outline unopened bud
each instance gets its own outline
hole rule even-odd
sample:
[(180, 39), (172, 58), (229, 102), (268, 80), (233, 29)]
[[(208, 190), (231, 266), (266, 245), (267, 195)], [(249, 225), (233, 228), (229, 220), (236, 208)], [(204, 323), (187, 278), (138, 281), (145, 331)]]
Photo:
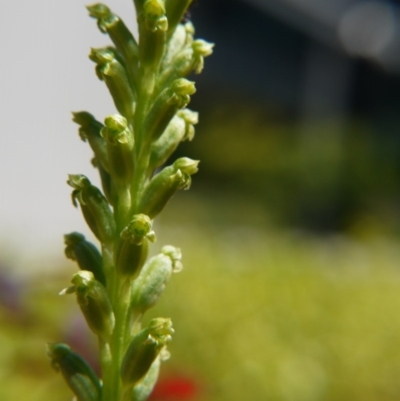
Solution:
[(131, 84), (135, 85), (138, 71), (138, 54), (139, 52), (136, 40), (123, 21), (109, 9), (106, 5), (98, 3), (93, 5), (87, 6), (90, 16), (97, 19), (97, 24), (101, 32), (108, 34), (117, 49), (121, 54), (124, 60), (128, 77)]
[(181, 253), (179, 249), (171, 246), (164, 246), (161, 253), (151, 258), (144, 266), (138, 278), (133, 282), (131, 302), (131, 308), (136, 312), (144, 313), (145, 311), (154, 306), (164, 291), (167, 284), (173, 272), (182, 270)]
[(197, 166), (199, 162), (188, 158), (181, 158), (176, 160), (172, 166), (165, 167), (163, 170), (153, 177), (146, 187), (140, 200), (139, 210), (147, 215), (152, 219), (161, 212), (169, 200), (175, 193), (179, 189), (188, 189), (191, 184), (191, 174), (194, 174), (198, 170)]
[(52, 366), (56, 371), (60, 371), (65, 379), (68, 385), (74, 393), (79, 401), (101, 401), (101, 397), (102, 389), (100, 381), (93, 370), (85, 360), (79, 355), (71, 351), (69, 346), (65, 344), (57, 343), (48, 345), (48, 356), (50, 357)]
[(154, 32), (158, 30), (165, 31), (168, 29), (168, 21), (165, 15), (166, 11), (165, 12), (165, 7), (164, 0), (145, 0), (143, 7), (143, 13), (145, 21), (146, 26), (150, 31)]
[(188, 109), (184, 109), (178, 111), (176, 116), (171, 121), (164, 132), (159, 139), (152, 144), (149, 166), (151, 171), (164, 164), (177, 148), (180, 142), (187, 140), (192, 140), (194, 136), (194, 124), (197, 124), (198, 120), (198, 113)]
[(191, 29), (187, 29), (188, 25), (193, 26), (190, 22), (184, 25), (180, 24), (176, 27), (175, 31), (169, 41), (168, 44), (165, 55), (162, 62), (162, 70), (173, 70), (175, 67), (175, 62), (174, 62), (179, 54), (187, 48), (191, 49), (191, 44), (193, 41), (193, 33)]
[(138, 276), (147, 258), (149, 241), (154, 243), (155, 239), (155, 233), (151, 229), (152, 225), (149, 217), (143, 214), (134, 215), (130, 223), (121, 233), (121, 238), (123, 239), (117, 252), (116, 269), (121, 276), (129, 276), (130, 278), (134, 278)]
[(81, 233), (74, 232), (64, 236), (65, 244), (66, 245), (65, 252), (67, 258), (74, 260), (77, 262), (80, 269), (89, 271), (93, 273), (96, 280), (105, 286), (106, 282), (103, 270), (103, 266), (102, 257), (95, 245), (85, 240), (85, 238)]
[(183, 157), (176, 160), (173, 165), (175, 169), (179, 169), (184, 175), (192, 175), (198, 172), (198, 167), (199, 161), (190, 159), (191, 158)]
[(167, 40), (168, 21), (165, 15), (164, 0), (145, 0), (142, 11), (139, 15), (138, 21), (139, 25), (139, 35), (140, 39), (139, 48), (139, 56), (140, 62), (143, 68), (148, 70), (152, 68), (157, 69), (165, 51)]
[(110, 168), (110, 172), (115, 180), (130, 183), (133, 172), (133, 151), (134, 141), (133, 134), (130, 130), (126, 118), (120, 115), (117, 114), (106, 117), (105, 121), (105, 125), (101, 131), (101, 135), (106, 141)]
[(108, 171), (108, 158), (105, 140), (100, 136), (100, 132), (104, 125), (102, 124), (94, 118), (94, 116), (87, 112), (82, 111), (73, 113), (73, 121), (80, 126), (79, 131), (81, 137), (83, 141), (88, 141), (94, 153), (96, 158), (105, 170)]
[(181, 79), (177, 79), (172, 82), (169, 88), (165, 89), (156, 100), (150, 110), (145, 120), (143, 130), (149, 141), (155, 141), (161, 136), (172, 119), (178, 110), (184, 108), (190, 101), (190, 95), (194, 94), (196, 90), (194, 83), (183, 78)]
[(69, 175), (69, 178), (67, 182), (74, 190), (72, 194), (72, 199), (75, 206), (77, 206), (77, 201), (79, 202), (85, 220), (96, 237), (103, 243), (112, 241), (115, 233), (115, 222), (112, 212), (106, 199), (99, 189), (91, 184), (89, 180), (83, 175)]
[(155, 240), (155, 234), (152, 228), (152, 224), (151, 220), (147, 215), (143, 214), (134, 215), (131, 221), (128, 226), (124, 228), (124, 229), (121, 233), (121, 238), (128, 240), (132, 243), (140, 245), (146, 237), (149, 241), (154, 242)]
[(89, 58), (97, 64), (96, 71), (100, 79), (104, 80), (114, 101), (114, 103), (118, 111), (125, 117), (129, 119), (133, 117), (135, 104), (135, 97), (128, 80), (126, 71), (124, 67), (115, 56), (115, 52), (108, 48), (103, 49), (92, 49)]
[(213, 43), (210, 43), (200, 39), (199, 40), (195, 40), (192, 44), (193, 54), (193, 67), (192, 67), (196, 74), (200, 74), (203, 69), (204, 65), (204, 57), (206, 57), (212, 54), (214, 45)]
[(77, 301), (88, 324), (91, 330), (105, 341), (109, 340), (112, 334), (115, 324), (115, 320), (112, 306), (106, 291), (103, 285), (95, 279), (93, 273), (89, 271), (82, 271), (73, 275), (72, 281), (73, 285), (60, 293), (61, 295), (75, 292), (77, 297)]
[(146, 374), (143, 379), (136, 383), (132, 390), (132, 401), (146, 401), (153, 390), (158, 378), (161, 363), (161, 359), (159, 355), (154, 361)]
[(137, 334), (130, 343), (123, 359), (121, 367), (121, 377), (122, 381), (125, 385), (129, 384), (134, 385), (144, 377), (162, 350), (171, 339), (171, 335), (174, 331), (172, 328), (172, 324), (170, 319), (162, 318), (157, 318), (150, 321), (149, 326)]

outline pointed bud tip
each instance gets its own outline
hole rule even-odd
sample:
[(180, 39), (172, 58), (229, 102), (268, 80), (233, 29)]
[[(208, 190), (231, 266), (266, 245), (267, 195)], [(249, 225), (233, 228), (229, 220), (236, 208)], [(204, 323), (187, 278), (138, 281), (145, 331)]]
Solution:
[(102, 18), (107, 17), (110, 13), (110, 9), (105, 5), (101, 3), (94, 3), (96, 4), (88, 5), (86, 7), (89, 12), (89, 14), (91, 17), (98, 18)]
[(94, 275), (91, 271), (82, 270), (77, 273), (74, 274), (71, 281), (77, 288), (84, 287), (86, 287), (95, 280)]
[(100, 65), (103, 65), (112, 61), (115, 57), (114, 53), (113, 52), (110, 48), (91, 48), (90, 51), (89, 55), (89, 59), (96, 63)]
[(82, 126), (87, 125), (93, 121), (95, 119), (93, 115), (85, 111), (80, 111), (76, 112), (71, 112), (72, 116), (72, 121)]
[(69, 185), (73, 188), (77, 190), (81, 190), (87, 187), (91, 184), (89, 180), (86, 176), (79, 174), (68, 174), (68, 178), (67, 183)]
[(215, 45), (214, 43), (211, 43), (201, 39), (197, 39), (199, 40), (195, 40), (192, 44), (192, 48), (195, 53), (203, 57), (205, 57), (209, 56), (213, 53), (213, 49)]
[(182, 258), (182, 254), (181, 249), (170, 245), (167, 245), (163, 247), (162, 246), (161, 253), (167, 256), (171, 259), (172, 263), (172, 271), (173, 273), (177, 273), (181, 271), (183, 267), (181, 260)]
[(71, 348), (66, 344), (62, 343), (47, 343), (46, 345), (47, 351), (47, 355), (51, 358), (57, 358), (61, 357), (70, 352)]
[(165, 4), (163, 0), (146, 0), (143, 7), (144, 13), (151, 17), (162, 17), (166, 12), (165, 8)]
[(121, 233), (121, 238), (128, 240), (139, 245), (142, 243), (144, 237), (151, 242), (155, 242), (156, 238), (155, 234), (153, 230), (151, 230), (152, 226), (152, 221), (148, 215), (142, 214), (134, 215), (129, 225), (124, 228)]
[(69, 245), (74, 245), (77, 243), (85, 240), (85, 236), (83, 234), (76, 232), (71, 232), (73, 233), (65, 234), (64, 237), (64, 244), (68, 246)]
[(171, 336), (174, 332), (174, 330), (172, 324), (172, 320), (169, 318), (153, 318), (149, 323), (148, 327), (150, 332), (150, 335), (154, 337), (160, 341), (164, 341), (166, 342), (171, 340)]
[(118, 114), (112, 114), (114, 115), (107, 116), (104, 121), (105, 126), (110, 129), (117, 131), (122, 131), (127, 128), (128, 124), (126, 118)]
[(195, 93), (196, 92), (195, 83), (184, 78), (178, 78), (172, 82), (171, 87), (174, 92), (180, 95), (191, 95)]
[(196, 125), (199, 121), (199, 113), (191, 110), (187, 108), (184, 109), (180, 110), (179, 110), (177, 114), (180, 118), (181, 118), (188, 124)]
[(177, 159), (172, 165), (176, 168), (174, 169), (180, 170), (183, 174), (192, 175), (198, 172), (198, 165), (200, 162), (199, 160), (195, 160), (185, 157), (184, 157)]

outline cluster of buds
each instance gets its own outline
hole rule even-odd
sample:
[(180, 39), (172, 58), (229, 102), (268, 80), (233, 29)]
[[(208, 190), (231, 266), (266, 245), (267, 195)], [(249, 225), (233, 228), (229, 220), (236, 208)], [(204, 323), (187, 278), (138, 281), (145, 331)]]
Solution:
[(204, 65), (204, 58), (212, 54), (213, 44), (194, 38), (194, 28), (191, 22), (181, 22), (192, 0), (134, 0), (137, 15), (139, 38), (135, 38), (123, 21), (104, 4), (95, 4), (87, 7), (90, 16), (96, 19), (99, 29), (111, 39), (112, 45), (102, 48), (91, 49), (89, 57), (95, 64), (96, 75), (108, 88), (118, 113), (106, 116), (102, 122), (86, 111), (73, 113), (73, 121), (79, 125), (79, 134), (82, 140), (88, 143), (94, 154), (92, 162), (99, 172), (101, 188), (96, 187), (85, 175), (71, 174), (67, 182), (72, 188), (72, 200), (75, 207), (79, 207), (88, 226), (99, 242), (98, 246), (86, 240), (83, 234), (75, 232), (65, 235), (65, 255), (77, 263), (80, 271), (72, 276), (72, 285), (61, 291), (61, 294), (74, 294), (89, 328), (99, 339), (101, 366), (101, 379), (97, 377), (92, 368), (65, 344), (49, 344), (48, 353), (53, 367), (62, 374), (78, 401), (146, 401), (157, 379), (161, 361), (168, 358), (167, 346), (173, 332), (170, 318), (155, 318), (146, 326), (142, 326), (143, 315), (157, 303), (173, 273), (182, 270), (181, 250), (172, 246), (164, 246), (159, 254), (148, 259), (149, 249), (156, 238), (152, 228), (154, 219), (179, 189), (189, 190), (193, 176), (198, 170), (198, 161), (185, 157), (177, 159), (170, 165), (164, 166), (180, 143), (193, 138), (199, 114), (187, 108), (196, 89), (194, 83), (186, 78), (191, 73), (200, 73)]

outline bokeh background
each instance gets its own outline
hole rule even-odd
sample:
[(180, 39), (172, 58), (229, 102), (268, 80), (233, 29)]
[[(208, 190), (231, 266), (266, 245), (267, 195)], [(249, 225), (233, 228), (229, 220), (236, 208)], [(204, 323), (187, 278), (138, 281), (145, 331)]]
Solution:
[[(190, 192), (178, 193), (155, 225), (158, 238), (154, 253), (166, 242), (183, 248), (185, 270), (173, 278), (153, 316), (171, 316), (177, 332), (170, 348), (173, 357), (163, 367), (161, 378), (151, 400), (240, 401), (393, 401), (400, 400), (400, 162), (400, 3), (392, 0), (198, 0), (190, 11), (198, 36), (216, 43), (215, 54), (207, 60), (203, 74), (196, 78), (198, 91), (190, 107), (201, 112), (194, 142), (184, 143), (176, 154), (202, 160)], [(70, 119), (70, 110), (88, 110), (101, 119), (115, 110), (103, 84), (97, 80), (87, 56), (90, 47), (99, 47), (109, 43), (87, 16), (81, 0), (65, 2), (23, 0), (6, 4), (0, 29), (2, 129), (0, 152), (0, 399), (12, 400), (22, 396), (28, 401), (71, 399), (70, 392), (49, 366), (45, 353), (46, 341), (67, 341), (97, 366), (95, 341), (85, 328), (73, 298), (57, 296), (77, 267), (63, 258), (62, 234), (77, 230), (92, 238), (70, 200), (70, 189), (65, 183), (67, 173), (83, 173), (97, 183), (96, 172), (89, 163), (91, 155)], [(136, 32), (134, 9), (129, 0), (114, 0), (107, 3)]]

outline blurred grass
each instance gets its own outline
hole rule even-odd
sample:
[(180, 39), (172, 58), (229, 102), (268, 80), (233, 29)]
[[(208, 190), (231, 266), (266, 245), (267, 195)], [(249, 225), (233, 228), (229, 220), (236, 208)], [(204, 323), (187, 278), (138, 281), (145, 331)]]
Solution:
[[(151, 312), (152, 316), (171, 316), (177, 333), (170, 347), (172, 359), (163, 365), (163, 377), (186, 376), (198, 385), (197, 401), (235, 400), (308, 401), (318, 400), (391, 401), (400, 400), (400, 272), (398, 264), (400, 250), (396, 241), (388, 238), (359, 242), (340, 235), (322, 238), (308, 236), (301, 232), (269, 231), (251, 226), (224, 226), (200, 223), (203, 213), (193, 205), (187, 209), (197, 216), (193, 223), (172, 223), (177, 213), (185, 220), (178, 197), (175, 209), (169, 209), (157, 228), (159, 247), (168, 242), (183, 248), (185, 270), (173, 277), (160, 304)], [(45, 353), (45, 341), (65, 341), (73, 329), (75, 337), (91, 338), (73, 326), (74, 315), (78, 313), (73, 297), (58, 297), (56, 292), (67, 285), (72, 267), (61, 262), (59, 272), (47, 277), (41, 276), (34, 282), (26, 283), (22, 295), (22, 309), (17, 311), (0, 308), (0, 400), (13, 400), (22, 397), (27, 401), (52, 400), (68, 400), (72, 397), (60, 377), (50, 369)]]

